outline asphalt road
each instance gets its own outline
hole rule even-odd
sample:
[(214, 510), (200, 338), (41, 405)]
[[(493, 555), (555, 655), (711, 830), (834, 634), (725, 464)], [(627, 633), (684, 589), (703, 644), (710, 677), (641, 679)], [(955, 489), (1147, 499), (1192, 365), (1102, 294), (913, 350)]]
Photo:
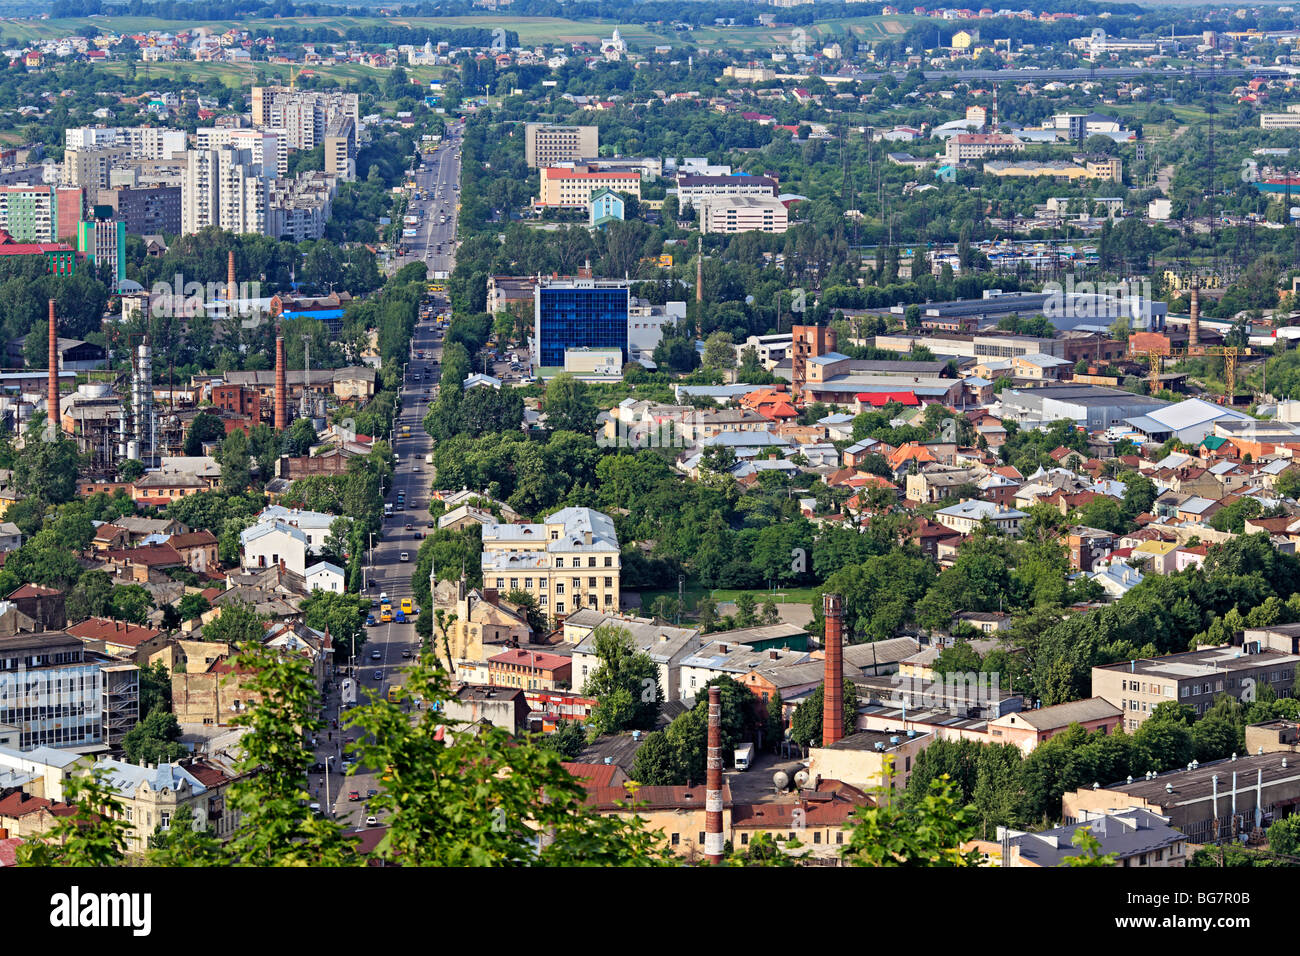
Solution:
[(463, 125), (448, 127), (447, 137), (432, 154), (423, 154), (415, 173), (416, 190), (428, 198), (410, 200), (408, 214), (421, 214), (416, 237), (401, 240), (408, 247), (408, 254), (399, 260), (399, 266), (414, 261), (425, 261), (431, 275), (436, 272), (450, 272), (454, 263), (456, 205), (459, 198), (458, 186), (460, 174), (460, 141)]
[[(432, 440), (421, 425), (441, 370), (441, 333), (435, 328), (436, 313), (450, 307), (445, 295), (433, 298), (433, 315), (420, 319), (414, 332), (392, 442), (397, 459), (391, 488), (385, 487), (385, 502), (393, 505), (393, 514), (385, 518), (382, 536), (374, 537), (365, 563), (366, 595), (375, 601), (385, 592), (396, 611), (403, 597), (412, 597), (412, 576), (422, 538), (431, 531), (428, 509), (433, 479), (433, 466), (425, 461), (432, 451)], [(365, 826), (367, 790), (380, 789), (376, 769), (360, 767), (356, 773), (345, 776), (336, 771), (346, 753), (347, 738), (357, 733), (335, 728), (340, 706), (338, 682), (327, 696), (325, 712), (326, 728), (317, 739), (317, 759), (323, 762), (333, 754), (336, 772), (330, 774), (328, 801), (334, 807), (333, 817), (351, 828)], [(355, 664), (359, 702), (364, 702), (370, 694), (385, 695), (390, 685), (402, 683), (402, 672), (420, 648), (413, 620), (402, 623), (381, 624), (367, 628), (367, 640)], [(449, 241), (454, 237), (459, 165), (459, 141), (453, 138), (435, 164), (440, 172), (428, 171), (429, 176), (440, 176), (442, 198), (431, 202), (445, 211), (449, 221), (432, 235), (443, 237), (445, 253), (430, 260), (430, 277), (435, 269), (452, 270), (454, 252)], [(326, 804), (325, 775), (313, 772), (310, 779), (314, 800)], [(349, 800), (349, 793), (356, 791), (362, 800)]]

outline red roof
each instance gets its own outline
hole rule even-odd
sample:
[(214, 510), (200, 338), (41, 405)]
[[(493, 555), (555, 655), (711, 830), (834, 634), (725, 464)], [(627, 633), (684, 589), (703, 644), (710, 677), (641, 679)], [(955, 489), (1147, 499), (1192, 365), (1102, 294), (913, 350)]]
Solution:
[(856, 394), (856, 398), (859, 402), (869, 404), (875, 407), (883, 407), (891, 402), (895, 402), (907, 406), (916, 406), (920, 404), (914, 392), (906, 391), (902, 392), (864, 392)]
[(46, 597), (61, 594), (60, 590), (29, 583), (24, 585), (8, 595), (7, 600), (13, 600), (34, 597)]
[(561, 765), (588, 789), (597, 790), (610, 788), (614, 786), (613, 781), (614, 775), (622, 770), (617, 764), (600, 764), (569, 762), (565, 762)]
[(101, 617), (93, 617), (65, 629), (67, 633), (82, 640), (103, 641), (124, 646), (135, 647), (163, 633), (159, 630), (145, 626)]
[(527, 666), (542, 670), (555, 670), (571, 664), (571, 658), (561, 655), (550, 654), (520, 649), (512, 649), (487, 659), (489, 664)]
[(104, 556), (107, 560), (118, 563), (165, 567), (183, 564), (184, 560), (177, 550), (169, 544), (158, 544), (129, 549), (118, 549), (105, 552)]

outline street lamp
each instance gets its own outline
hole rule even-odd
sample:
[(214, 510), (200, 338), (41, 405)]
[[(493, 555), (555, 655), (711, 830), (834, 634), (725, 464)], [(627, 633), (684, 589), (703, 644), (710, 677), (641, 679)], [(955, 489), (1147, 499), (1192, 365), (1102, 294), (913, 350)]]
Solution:
[(330, 799), (330, 779), (331, 767), (334, 760), (334, 754), (329, 754), (326, 759), (325, 782), (326, 797), (325, 808), (328, 819), (332, 819), (333, 813), (332, 805)]

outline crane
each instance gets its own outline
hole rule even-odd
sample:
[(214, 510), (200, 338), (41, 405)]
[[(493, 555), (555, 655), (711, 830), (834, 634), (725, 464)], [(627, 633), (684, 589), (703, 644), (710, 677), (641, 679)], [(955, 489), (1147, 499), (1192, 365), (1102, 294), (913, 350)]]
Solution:
[(1253, 355), (1249, 347), (1193, 345), (1181, 348), (1166, 347), (1141, 349), (1129, 349), (1128, 358), (1146, 358), (1150, 364), (1149, 380), (1152, 393), (1158, 390), (1161, 359), (1168, 358), (1223, 356), (1225, 364), (1225, 376), (1226, 396), (1229, 402), (1235, 393), (1236, 366), (1238, 356), (1248, 356)]

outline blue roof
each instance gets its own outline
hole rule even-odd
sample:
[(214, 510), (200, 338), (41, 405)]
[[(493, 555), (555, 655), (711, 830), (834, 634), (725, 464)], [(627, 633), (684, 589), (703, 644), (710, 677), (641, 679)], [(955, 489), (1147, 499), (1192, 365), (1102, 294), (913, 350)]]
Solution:
[(304, 318), (308, 318), (320, 320), (325, 320), (342, 318), (344, 314), (344, 309), (329, 309), (327, 310), (318, 310), (286, 311), (282, 313), (284, 318), (291, 319)]

